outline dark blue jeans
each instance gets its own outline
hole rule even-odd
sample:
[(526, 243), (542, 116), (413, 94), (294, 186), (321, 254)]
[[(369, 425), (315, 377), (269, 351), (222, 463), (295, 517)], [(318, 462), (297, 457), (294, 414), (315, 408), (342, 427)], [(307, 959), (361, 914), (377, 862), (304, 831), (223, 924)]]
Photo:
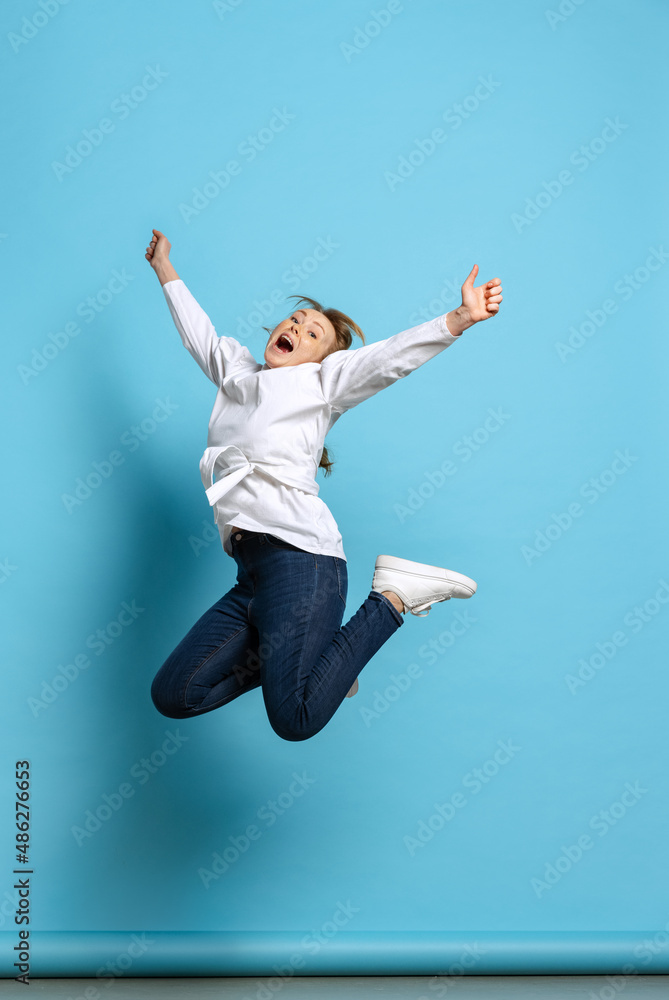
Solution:
[(404, 622), (403, 617), (382, 594), (372, 591), (351, 619), (342, 627), (347, 591), (347, 567), (344, 559), (304, 551), (270, 534), (239, 530), (231, 536), (232, 553), (238, 568), (236, 584), (197, 621), (166, 660), (152, 681), (151, 696), (157, 710), (170, 718), (182, 719), (212, 711), (260, 685), (270, 725), (281, 738), (291, 741), (305, 740), (317, 734), (329, 721), (366, 663)]

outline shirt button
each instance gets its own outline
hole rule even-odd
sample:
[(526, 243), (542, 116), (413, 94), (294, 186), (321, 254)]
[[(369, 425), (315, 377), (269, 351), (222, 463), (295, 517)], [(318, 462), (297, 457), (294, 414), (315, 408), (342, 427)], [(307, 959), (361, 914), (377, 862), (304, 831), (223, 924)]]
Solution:
[(236, 541), (237, 540), (240, 540), (242, 537), (241, 533), (237, 533), (235, 536)]

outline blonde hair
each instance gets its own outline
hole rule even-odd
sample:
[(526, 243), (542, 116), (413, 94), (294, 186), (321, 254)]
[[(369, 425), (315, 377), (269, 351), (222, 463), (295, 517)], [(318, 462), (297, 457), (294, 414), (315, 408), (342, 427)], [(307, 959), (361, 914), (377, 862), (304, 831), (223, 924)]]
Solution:
[[(287, 297), (298, 299), (297, 303), (307, 302), (311, 308), (323, 314), (333, 325), (335, 332), (335, 346), (330, 353), (341, 350), (347, 350), (353, 342), (353, 335), (358, 336), (364, 345), (365, 339), (362, 330), (351, 318), (341, 311), (334, 308), (324, 308), (318, 301), (306, 296), (293, 295)], [(328, 449), (324, 446), (320, 457), (319, 468), (323, 468), (326, 476), (331, 474), (333, 463), (330, 459)], [(263, 327), (269, 334), (273, 333), (269, 328)]]

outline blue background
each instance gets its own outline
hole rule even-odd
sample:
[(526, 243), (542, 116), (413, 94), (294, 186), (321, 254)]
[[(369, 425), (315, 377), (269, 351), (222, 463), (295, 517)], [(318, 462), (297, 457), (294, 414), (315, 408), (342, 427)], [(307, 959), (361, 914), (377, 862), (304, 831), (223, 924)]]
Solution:
[[(25, 1), (2, 12), (5, 159), (0, 247), (5, 284), (2, 395), (6, 430), (2, 530), (4, 635), (2, 931), (12, 928), (13, 761), (31, 760), (35, 930), (307, 930), (320, 928), (347, 900), (358, 909), (345, 931), (645, 930), (667, 923), (666, 639), (669, 604), (652, 601), (640, 628), (634, 615), (669, 579), (666, 523), (666, 262), (643, 271), (649, 253), (667, 240), (665, 4), (586, 1), (551, 27), (545, 2), (448, 4), (406, 0), (376, 34), (366, 3), (201, 3), (125, 2), (64, 5), (23, 43), (9, 40), (41, 8)], [(153, 675), (192, 623), (234, 583), (234, 563), (222, 552), (197, 471), (215, 390), (184, 350), (144, 252), (154, 226), (168, 234), (176, 269), (222, 334), (231, 335), (276, 290), (309, 294), (354, 316), (371, 342), (456, 307), (458, 289), (476, 262), (480, 282), (501, 276), (505, 295), (500, 315), (469, 330), (449, 351), (340, 420), (328, 440), (336, 465), (320, 490), (341, 528), (350, 574), (348, 618), (369, 591), (375, 556), (384, 552), (450, 567), (479, 581), (475, 599), (435, 606), (426, 620), (411, 618), (360, 675), (360, 690), (313, 740), (282, 742), (268, 724), (259, 690), (197, 720), (175, 722), (159, 716), (148, 696)], [(205, 889), (199, 872), (255, 822), (262, 835)], [(116, 449), (125, 460), (70, 513), (62, 498)], [(459, 789), (467, 804), (420, 848), (405, 840)], [(72, 832), (126, 781), (134, 793), (79, 845)], [(621, 629), (626, 643), (573, 692), (565, 679)], [(502, 739), (521, 748), (474, 795), (464, 779), (491, 758)], [(97, 656), (86, 641), (134, 601), (142, 612)], [(257, 812), (289, 788), (294, 771), (314, 781), (270, 826)], [(54, 165), (106, 116), (115, 127), (67, 172)], [(533, 884), (585, 833), (593, 845), (548, 889)], [(189, 218), (183, 208), (233, 158), (241, 171)], [(267, 127), (277, 107), (295, 117), (250, 161), (244, 140)], [(601, 836), (591, 818), (620, 799), (628, 782), (644, 791)], [(445, 139), (400, 182), (389, 176), (436, 127)], [(177, 730), (185, 742), (141, 784), (136, 767)], [(337, 246), (309, 277), (290, 284), (285, 273), (310, 257), (320, 238)], [(33, 703), (82, 651), (92, 662), (49, 702)], [(457, 612), (469, 614), (470, 626), (429, 664), (424, 646), (452, 627)], [(111, 109), (157, 65), (165, 76), (124, 115)], [(127, 431), (150, 417), (159, 399), (175, 407), (133, 450)], [(566, 355), (558, 349), (608, 299), (616, 308)], [(632, 457), (592, 503), (580, 492), (614, 464), (617, 450)], [(246, 342), (260, 360), (266, 335), (291, 306), (276, 305)], [(578, 501), (582, 512), (536, 551), (537, 536)], [(427, 478), (450, 457), (457, 470), (431, 493)], [(532, 202), (568, 168), (573, 181), (531, 209)], [(420, 669), (407, 691), (385, 690), (412, 663)], [(489, 407), (508, 415), (485, 441)], [(118, 294), (104, 294), (115, 270), (127, 276)], [(89, 295), (102, 307), (89, 322), (81, 312)], [(608, 118), (621, 123), (620, 134), (601, 142)], [(464, 439), (472, 434), (478, 446), (465, 460)], [(592, 160), (570, 159), (584, 145)]]

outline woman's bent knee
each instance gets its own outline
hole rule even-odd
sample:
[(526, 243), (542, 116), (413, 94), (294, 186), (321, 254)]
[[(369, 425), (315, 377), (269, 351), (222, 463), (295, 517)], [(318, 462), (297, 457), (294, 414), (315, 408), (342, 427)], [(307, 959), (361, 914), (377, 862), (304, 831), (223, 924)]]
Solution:
[(274, 732), (284, 740), (291, 742), (296, 742), (308, 740), (317, 734), (324, 727), (324, 723), (317, 723), (301, 717), (300, 713), (296, 713), (292, 718), (282, 718), (270, 717), (270, 724)]
[(160, 714), (169, 718), (180, 719), (186, 718), (191, 714), (180, 705), (168, 700), (161, 691), (161, 687), (156, 682), (155, 678), (150, 691), (151, 699), (155, 708)]
[(319, 730), (312, 731), (296, 730), (286, 730), (271, 726), (276, 734), (286, 741), (293, 742), (305, 741), (315, 735)]

